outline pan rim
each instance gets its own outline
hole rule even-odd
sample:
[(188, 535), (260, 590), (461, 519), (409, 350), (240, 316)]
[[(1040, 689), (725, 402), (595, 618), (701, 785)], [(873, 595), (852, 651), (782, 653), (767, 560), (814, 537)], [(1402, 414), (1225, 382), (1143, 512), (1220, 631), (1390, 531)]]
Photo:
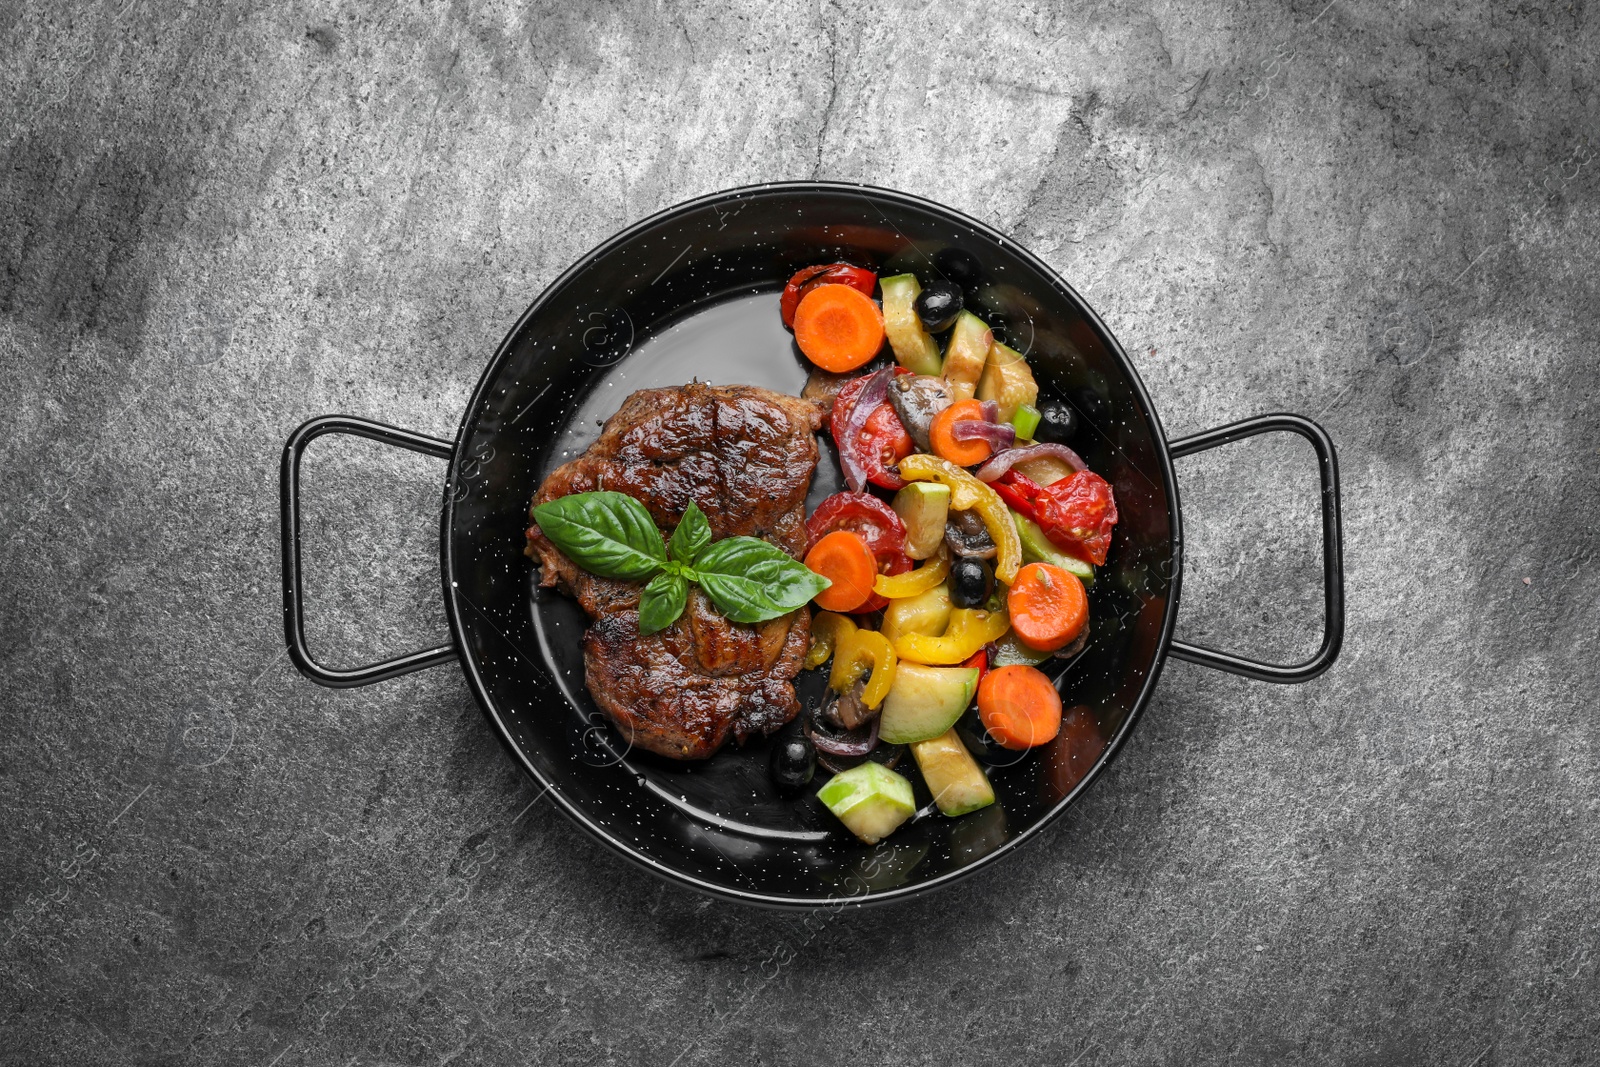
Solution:
[[(807, 911), (831, 907), (860, 907), (892, 904), (943, 888), (983, 870), (1043, 834), (1103, 775), (1135, 730), (1159, 682), (1172, 640), (1181, 596), (1183, 563), (1181, 501), (1168, 440), (1157, 410), (1130, 357), (1090, 304), (1059, 274), (1020, 243), (983, 222), (947, 206), (910, 193), (859, 183), (808, 180), (761, 183), (719, 190), (669, 206), (627, 226), (576, 259), (537, 295), (504, 336), (474, 387), (455, 434), (455, 454), (446, 479), (440, 519), (441, 580), (446, 612), (461, 668), (478, 705), (513, 758), (574, 823), (614, 853), (657, 876), (721, 900), (785, 911)], [(723, 202), (765, 193), (855, 194), (869, 201), (880, 199), (946, 217), (979, 238), (1006, 246), (1077, 307), (1124, 369), (1152, 433), (1163, 478), (1174, 563), (1165, 613), (1147, 677), (1127, 716), (1090, 772), (1032, 826), (973, 862), (923, 882), (850, 896), (797, 897), (731, 888), (706, 880), (647, 856), (589, 816), (581, 805), (571, 800), (529, 760), (493, 701), (463, 634), (465, 623), (457, 589), (452, 538), (460, 448), (485, 406), (489, 393), (525, 327), (575, 275), (643, 232), (677, 216)]]

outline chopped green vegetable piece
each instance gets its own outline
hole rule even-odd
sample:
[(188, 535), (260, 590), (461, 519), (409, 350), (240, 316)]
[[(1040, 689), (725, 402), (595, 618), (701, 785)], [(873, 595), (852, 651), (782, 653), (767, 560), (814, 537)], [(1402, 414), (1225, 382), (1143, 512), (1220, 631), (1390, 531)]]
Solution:
[(1034, 437), (1041, 419), (1041, 414), (1038, 408), (1030, 404), (1021, 404), (1010, 420), (1015, 427), (1018, 439), (1032, 441)]
[(911, 781), (879, 763), (869, 760), (836, 775), (819, 789), (818, 797), (860, 840), (869, 845), (875, 844), (890, 834), (916, 811)]
[(1051, 542), (1040, 527), (1029, 519), (1013, 510), (1011, 515), (1018, 532), (1022, 550), (1022, 558), (1027, 563), (1039, 562), (1051, 564), (1062, 568), (1077, 576), (1086, 587), (1091, 587), (1095, 579), (1095, 569), (1089, 562), (1064, 552)]
[(912, 744), (912, 751), (927, 786), (941, 812), (952, 817), (964, 815), (994, 803), (995, 795), (988, 779), (952, 728), (938, 737)]
[(901, 661), (897, 665), (889, 693), (883, 704), (880, 721), (880, 736), (886, 744), (912, 743), (938, 737), (951, 727), (971, 703), (979, 680), (979, 672), (976, 668), (958, 667), (936, 667)]

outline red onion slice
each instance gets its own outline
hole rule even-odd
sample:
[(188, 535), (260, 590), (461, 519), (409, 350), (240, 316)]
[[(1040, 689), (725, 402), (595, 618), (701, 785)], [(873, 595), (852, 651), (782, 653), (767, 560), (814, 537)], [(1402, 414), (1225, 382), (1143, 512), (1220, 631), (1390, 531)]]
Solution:
[(845, 757), (866, 756), (877, 745), (879, 737), (879, 721), (881, 716), (875, 715), (869, 722), (867, 733), (863, 739), (859, 728), (846, 734), (836, 735), (825, 733), (817, 724), (813, 715), (807, 714), (803, 730), (818, 752)]
[(998, 402), (991, 400), (981, 401), (981, 406), (982, 416), (985, 421), (992, 424), (998, 422)]
[(870, 417), (887, 398), (888, 385), (893, 375), (893, 367), (886, 367), (868, 377), (847, 417), (844, 430), (840, 437), (843, 444), (840, 450), (840, 465), (846, 481), (852, 491), (861, 492), (868, 481), (868, 472), (860, 461), (854, 446)]
[(985, 483), (995, 481), (1017, 463), (1048, 456), (1061, 459), (1076, 472), (1087, 470), (1087, 465), (1077, 453), (1064, 445), (1055, 443), (1043, 443), (1020, 448), (1010, 448), (997, 454), (978, 470), (976, 476)]
[(996, 450), (1008, 449), (1016, 442), (1016, 428), (1010, 423), (981, 422), (976, 420), (962, 420), (956, 422), (951, 429), (952, 437), (958, 441), (981, 439), (991, 444)]

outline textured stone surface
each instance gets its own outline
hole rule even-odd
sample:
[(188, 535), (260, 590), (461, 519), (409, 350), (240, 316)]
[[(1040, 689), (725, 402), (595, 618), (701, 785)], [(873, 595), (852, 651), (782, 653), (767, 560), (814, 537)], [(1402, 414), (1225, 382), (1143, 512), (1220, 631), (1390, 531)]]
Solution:
[[(1600, 1045), (1600, 728), (1596, 724), (1600, 287), (1600, 25), (1592, 5), (1354, 2), (958, 6), (626, 5), (179, 5), (133, 0), (98, 6), (48, 2), (0, 8), (0, 451), (0, 704), (6, 713), (0, 798), (0, 1061), (22, 1064), (1001, 1063), (1578, 1063)], [(281, 439), (308, 415), (345, 410), (448, 436), (488, 353), (523, 306), (573, 258), (627, 222), (694, 194), (752, 181), (809, 175), (902, 187), (980, 216), (1024, 241), (1083, 290), (1130, 350), (1175, 435), (1272, 408), (1316, 416), (1339, 441), (1345, 482), (1350, 634), (1341, 664), (1316, 684), (1280, 689), (1173, 663), (1138, 735), (1088, 800), (1019, 859), (920, 903), (813, 924), (691, 897), (600, 854), (512, 769), (451, 668), (349, 693), (302, 682), (280, 652), (275, 471)], [(313, 446), (307, 539), (314, 642), (326, 658), (349, 663), (442, 637), (433, 544), (440, 466), (360, 443)], [(1262, 440), (1182, 464), (1191, 546), (1182, 631), (1284, 659), (1316, 643), (1315, 471), (1303, 445)]]

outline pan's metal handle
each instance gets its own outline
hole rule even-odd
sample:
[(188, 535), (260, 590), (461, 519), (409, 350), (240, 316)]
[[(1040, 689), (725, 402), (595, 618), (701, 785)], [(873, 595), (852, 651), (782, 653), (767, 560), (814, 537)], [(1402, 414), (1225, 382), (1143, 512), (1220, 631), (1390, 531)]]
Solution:
[(1322, 646), (1311, 659), (1296, 665), (1270, 664), (1176, 640), (1170, 644), (1170, 653), (1180, 659), (1264, 681), (1295, 684), (1313, 679), (1331, 667), (1340, 652), (1344, 630), (1344, 589), (1338, 472), (1334, 445), (1324, 430), (1312, 420), (1293, 414), (1268, 414), (1226, 425), (1172, 443), (1168, 448), (1175, 459), (1263, 433), (1277, 430), (1297, 434), (1310, 441), (1318, 459), (1321, 484), (1325, 618)]
[(280, 472), (281, 506), (282, 569), (285, 637), (291, 659), (305, 676), (322, 685), (337, 688), (353, 688), (400, 676), (454, 659), (457, 653), (451, 644), (348, 670), (327, 668), (315, 662), (307, 646), (304, 632), (301, 578), (299, 495), (299, 462), (308, 443), (328, 433), (345, 433), (448, 460), (454, 455), (453, 443), (353, 416), (331, 415), (312, 419), (295, 430), (284, 446)]

